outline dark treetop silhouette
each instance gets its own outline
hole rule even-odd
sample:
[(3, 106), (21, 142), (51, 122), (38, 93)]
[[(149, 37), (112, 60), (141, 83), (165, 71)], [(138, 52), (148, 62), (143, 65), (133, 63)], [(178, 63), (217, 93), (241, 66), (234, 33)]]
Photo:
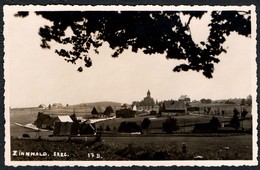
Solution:
[[(166, 59), (181, 59), (187, 62), (176, 66), (172, 71), (189, 71), (187, 70), (203, 71), (203, 75), (208, 78), (212, 78), (212, 74), (214, 70), (214, 63), (219, 63), (218, 55), (227, 51), (222, 47), (225, 41), (225, 37), (230, 35), (231, 32), (236, 32), (241, 35), (249, 37), (251, 33), (251, 22), (250, 11), (215, 11), (211, 12), (210, 32), (206, 42), (203, 41), (197, 44), (193, 41), (189, 27), (191, 19), (196, 18), (200, 19), (207, 11), (120, 11), (122, 12), (114, 11), (38, 11), (35, 13), (52, 22), (53, 26), (44, 26), (39, 29), (39, 34), (42, 38), (41, 48), (50, 48), (49, 42), (53, 40), (57, 43), (62, 44), (70, 44), (74, 47), (70, 50), (64, 49), (57, 49), (54, 51), (68, 62), (75, 64), (79, 60), (84, 60), (86, 67), (91, 67), (92, 61), (89, 55), (89, 50), (93, 49), (98, 55), (98, 49), (104, 42), (108, 42), (111, 48), (115, 51), (111, 57), (117, 57), (126, 49), (130, 48), (134, 52), (140, 50), (147, 54), (156, 54), (154, 53), (166, 54)], [(180, 17), (181, 13), (190, 17), (186, 23), (182, 23)], [(25, 11), (20, 11), (14, 16), (26, 17), (29, 13)], [(70, 26), (74, 35), (66, 35), (65, 31)], [(83, 71), (83, 67), (79, 67), (78, 71)]]

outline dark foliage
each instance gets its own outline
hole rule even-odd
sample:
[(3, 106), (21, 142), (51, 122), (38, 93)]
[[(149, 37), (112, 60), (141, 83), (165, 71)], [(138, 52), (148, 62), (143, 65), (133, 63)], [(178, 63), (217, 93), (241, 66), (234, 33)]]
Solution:
[(246, 100), (244, 99), (242, 99), (240, 105), (243, 106), (246, 104)]
[(246, 100), (246, 104), (249, 106), (253, 105), (252, 104), (252, 97), (253, 96), (249, 95)]
[(141, 128), (144, 130), (148, 130), (149, 127), (151, 123), (151, 120), (148, 118), (144, 118), (142, 122), (141, 123)]
[(238, 116), (239, 114), (238, 110), (235, 108), (234, 108), (233, 112), (234, 114), (230, 121), (230, 125), (236, 129), (237, 130), (240, 126), (240, 121)]
[(118, 129), (118, 132), (124, 132), (129, 133), (136, 132), (140, 132), (141, 130), (140, 126), (138, 126), (136, 122), (128, 122), (124, 121), (126, 122), (122, 122), (120, 125)]
[(209, 128), (210, 128), (212, 132), (216, 132), (221, 125), (219, 119), (218, 118), (213, 116), (209, 123)]
[(27, 11), (20, 11), (18, 12), (13, 16), (18, 17), (22, 17), (23, 18), (28, 16), (29, 14), (29, 12)]
[(204, 98), (200, 100), (202, 104), (203, 103), (208, 103), (206, 104), (212, 103), (212, 100), (210, 99), (204, 99)]
[[(57, 161), (67, 161), (65, 160), (74, 161), (80, 161), (103, 160), (109, 160), (113, 161), (124, 160), (193, 160), (195, 156), (199, 153), (192, 151), (192, 146), (190, 150), (186, 148), (187, 153), (183, 154), (183, 146), (177, 143), (161, 143), (161, 145), (145, 144), (147, 145), (131, 144), (125, 145), (113, 144), (113, 145), (103, 142), (96, 138), (92, 140), (86, 141), (81, 140), (61, 141), (38, 140), (18, 139), (12, 139), (11, 144), (12, 150), (16, 150), (38, 152), (47, 152), (51, 156), (41, 157), (15, 156), (11, 155), (11, 160), (14, 161)], [(206, 152), (201, 152), (203, 159), (208, 160), (252, 160), (252, 150), (245, 148), (242, 150), (238, 148), (242, 147), (233, 147), (238, 149), (233, 149), (229, 150), (228, 158), (226, 155), (218, 154), (218, 149), (216, 150), (214, 146), (209, 148)], [(70, 157), (52, 157), (53, 152), (59, 152), (61, 151), (66, 152)], [(94, 153), (95, 155), (94, 157), (89, 157), (88, 153)], [(238, 152), (238, 157), (234, 155)], [(239, 143), (236, 143), (236, 146), (239, 146)], [(100, 154), (101, 158), (96, 155), (99, 154)]]
[(241, 118), (244, 119), (245, 119), (245, 118), (248, 113), (249, 112), (245, 109), (244, 108), (241, 114)]
[[(210, 32), (207, 41), (197, 44), (193, 41), (189, 25), (191, 20), (194, 18), (200, 19), (207, 11), (187, 11), (183, 12), (177, 11), (85, 11), (39, 11), (35, 13), (52, 22), (53, 26), (44, 26), (39, 29), (39, 34), (42, 38), (41, 48), (50, 48), (49, 42), (54, 41), (60, 44), (70, 44), (73, 46), (71, 50), (57, 49), (54, 51), (68, 62), (75, 64), (77, 60), (81, 60), (85, 62), (85, 67), (92, 67), (92, 61), (89, 55), (89, 50), (93, 50), (98, 54), (98, 49), (104, 42), (108, 42), (110, 46), (114, 51), (111, 57), (118, 57), (125, 49), (130, 49), (134, 52), (141, 51), (146, 54), (166, 54), (166, 59), (175, 59), (188, 61), (188, 63), (178, 65), (172, 70), (176, 72), (192, 70), (197, 71), (202, 71), (203, 75), (208, 78), (212, 78), (212, 74), (214, 70), (214, 64), (219, 62), (218, 55), (226, 51), (222, 46), (225, 41), (225, 37), (230, 35), (231, 32), (236, 32), (241, 35), (246, 36), (250, 36), (251, 32), (250, 11), (215, 11), (211, 12)], [(190, 17), (187, 23), (182, 23), (180, 17), (181, 13)], [(73, 35), (65, 35), (65, 30), (69, 27), (73, 30)], [(19, 11), (15, 16), (19, 16), (24, 17), (28, 15), (28, 12), (23, 12)], [(80, 72), (84, 71), (82, 66), (77, 69)]]
[(179, 130), (179, 126), (177, 124), (177, 119), (169, 117), (167, 120), (166, 118), (166, 120), (163, 124), (163, 131), (167, 133), (172, 133), (177, 130)]
[(217, 132), (217, 131), (221, 126), (219, 119), (217, 117), (213, 116), (211, 120), (210, 119), (209, 123), (198, 123), (198, 124), (196, 123), (194, 127), (192, 132), (195, 133), (212, 133)]
[(107, 131), (111, 131), (111, 129), (109, 125), (107, 125), (105, 130)]

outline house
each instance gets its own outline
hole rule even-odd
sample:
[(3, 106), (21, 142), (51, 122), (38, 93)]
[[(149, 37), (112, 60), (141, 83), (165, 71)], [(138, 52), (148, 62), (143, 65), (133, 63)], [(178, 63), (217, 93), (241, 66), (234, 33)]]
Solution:
[(154, 106), (152, 110), (150, 111), (150, 115), (157, 115), (158, 114), (160, 110), (159, 106)]
[(156, 104), (154, 100), (151, 96), (151, 93), (149, 89), (147, 92), (147, 96), (143, 98), (144, 99), (139, 102), (135, 102), (132, 104), (138, 105), (138, 109), (141, 110), (151, 111), (155, 105)]
[(186, 95), (181, 95), (179, 99), (177, 100), (180, 101), (190, 102), (190, 98)]
[(56, 136), (64, 136), (77, 135), (78, 133), (78, 129), (76, 125), (69, 115), (65, 115), (67, 116), (58, 116), (58, 117), (55, 121), (54, 126), (54, 130), (53, 135)]
[(163, 104), (161, 109), (160, 112), (162, 116), (171, 116), (181, 114), (187, 114), (187, 110), (186, 105), (184, 101), (165, 101)]
[(137, 111), (137, 106), (135, 105), (133, 105), (132, 109), (133, 111)]
[(136, 115), (136, 111), (134, 111), (130, 109), (119, 109), (121, 110), (117, 110), (116, 113), (116, 117), (119, 118), (126, 118), (135, 117)]
[(60, 103), (54, 103), (52, 106), (52, 108), (62, 108), (64, 106)]
[(126, 103), (125, 103), (120, 107), (123, 109), (127, 109), (128, 107)]
[(38, 107), (38, 108), (45, 109), (47, 108), (47, 106), (43, 104), (40, 104)]
[(103, 106), (94, 106), (91, 112), (92, 116), (95, 117), (103, 117), (104, 116), (103, 113), (104, 113), (106, 108)]
[(187, 111), (195, 113), (199, 113), (200, 109), (199, 107), (187, 107)]
[(110, 117), (113, 112), (114, 114), (114, 111), (111, 106), (107, 106), (109, 107), (106, 107), (105, 111), (103, 113), (104, 116), (109, 117)]

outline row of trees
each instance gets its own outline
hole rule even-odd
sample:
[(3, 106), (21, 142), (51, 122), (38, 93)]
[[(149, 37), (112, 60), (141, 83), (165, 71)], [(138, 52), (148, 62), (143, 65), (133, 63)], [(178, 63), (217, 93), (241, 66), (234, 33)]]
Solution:
[[(151, 122), (152, 121), (148, 118), (144, 118), (142, 122), (141, 121), (141, 126), (137, 125), (137, 123), (135, 122), (126, 122), (126, 121), (121, 123), (118, 129), (118, 132), (138, 132), (142, 131), (142, 133), (147, 133), (149, 129)], [(169, 118), (164, 121), (162, 125), (163, 132), (169, 133), (173, 133), (174, 131), (179, 130), (179, 126), (177, 124), (177, 119), (171, 118)], [(106, 131), (110, 131), (111, 130), (110, 127), (107, 126), (106, 129)], [(99, 131), (101, 129), (100, 127)]]
[(250, 94), (246, 99), (242, 99), (240, 105), (246, 105), (251, 106), (252, 104), (252, 97)]
[[(124, 129), (128, 132), (132, 132), (134, 128), (134, 131), (140, 131), (140, 129), (143, 133), (147, 133), (151, 124), (151, 120), (148, 118), (144, 118), (142, 122), (141, 121), (141, 126), (138, 126), (136, 122), (124, 122), (125, 124), (119, 126), (124, 126), (123, 129)], [(240, 121), (245, 119), (247, 114), (248, 114), (248, 112), (245, 108), (241, 113), (241, 118), (239, 118), (240, 113), (239, 112), (235, 107), (233, 111), (233, 116), (230, 121), (229, 124), (229, 125), (237, 130), (240, 128)], [(177, 119), (170, 117), (169, 116), (162, 124), (162, 128), (163, 132), (165, 132), (169, 134), (174, 133), (174, 131), (180, 130), (179, 129), (179, 127), (177, 123)], [(207, 125), (202, 128), (205, 128), (200, 130), (211, 132), (216, 132), (221, 126), (219, 119), (217, 117), (213, 116), (211, 120), (207, 123), (204, 125)], [(108, 128), (107, 126), (106, 131), (110, 131), (111, 130), (109, 126)], [(196, 124), (195, 127), (196, 129)]]
[[(248, 114), (248, 112), (245, 108), (241, 113), (241, 119), (239, 117), (239, 112), (235, 107), (233, 111), (234, 114), (230, 121), (230, 126), (236, 129), (237, 131), (240, 127), (240, 120), (243, 120), (245, 119), (247, 114)], [(169, 118), (165, 120), (162, 127), (164, 132), (168, 133), (172, 133), (175, 131), (179, 130), (179, 127), (177, 123), (177, 119), (169, 117)], [(209, 122), (207, 127), (209, 128), (209, 131), (214, 132), (216, 132), (221, 126), (219, 119), (217, 117), (213, 116), (211, 120)], [(142, 121), (141, 125), (142, 129), (148, 130), (149, 126), (151, 123), (152, 122), (148, 119), (150, 118), (146, 118)]]
[(247, 117), (245, 116), (249, 113), (248, 112), (246, 109), (242, 109), (244, 110), (241, 112), (241, 120), (239, 117), (239, 111), (235, 108), (234, 107), (233, 113), (233, 117), (231, 118), (230, 123), (231, 127), (235, 128), (236, 130), (240, 128), (240, 120), (244, 121), (243, 120)]
[(210, 99), (204, 99), (204, 98), (200, 100), (202, 104), (203, 103), (211, 103), (213, 101)]
[[(136, 122), (124, 122), (124, 124), (119, 126), (125, 126), (120, 128), (123, 133), (123, 131), (126, 132), (141, 131), (144, 133), (147, 133), (151, 124), (151, 120), (148, 118), (144, 118), (142, 122), (141, 121), (141, 126), (138, 126)], [(180, 130), (179, 129), (179, 127), (177, 123), (177, 119), (170, 117), (169, 116), (162, 124), (162, 128), (163, 132), (165, 132), (169, 134), (174, 133), (174, 131)], [(240, 127), (240, 120), (243, 120), (244, 120), (247, 114), (248, 114), (247, 110), (244, 109), (241, 114), (241, 119), (239, 117), (239, 111), (235, 108), (233, 111), (234, 114), (229, 123), (230, 127), (232, 127), (236, 130), (238, 130)], [(221, 126), (219, 119), (217, 117), (213, 116), (211, 120), (202, 127), (205, 129), (201, 129), (202, 131), (207, 132), (217, 132), (217, 131)], [(110, 131), (111, 130), (109, 126), (107, 126), (105, 130), (108, 131)], [(102, 127), (98, 130), (103, 131)], [(114, 126), (114, 131), (116, 130)], [(195, 127), (196, 129), (196, 124)]]
[[(248, 95), (247, 98), (237, 99), (233, 99), (221, 100), (221, 103), (230, 104), (237, 104), (235, 103), (242, 105), (246, 105), (251, 106), (252, 104), (252, 96), (250, 95)], [(214, 102), (212, 99), (209, 99), (203, 98), (199, 101), (204, 104), (208, 104)], [(238, 103), (239, 102), (241, 103)]]
[[(168, 134), (175, 132), (173, 131), (179, 130), (179, 126), (177, 124), (177, 119), (169, 117), (169, 118), (165, 120), (165, 121), (162, 125), (163, 132), (170, 133)], [(148, 118), (144, 118), (141, 124), (142, 131), (143, 130), (145, 130), (147, 132), (149, 127), (151, 123), (151, 120)]]

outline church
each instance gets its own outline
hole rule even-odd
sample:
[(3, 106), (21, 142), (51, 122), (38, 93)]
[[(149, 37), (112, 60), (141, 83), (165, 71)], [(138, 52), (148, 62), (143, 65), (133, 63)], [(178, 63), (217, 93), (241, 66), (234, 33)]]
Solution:
[(153, 110), (154, 105), (155, 107), (155, 102), (153, 98), (151, 97), (151, 93), (148, 89), (147, 95), (143, 100), (139, 102), (138, 106), (138, 110), (139, 109), (150, 111)]

